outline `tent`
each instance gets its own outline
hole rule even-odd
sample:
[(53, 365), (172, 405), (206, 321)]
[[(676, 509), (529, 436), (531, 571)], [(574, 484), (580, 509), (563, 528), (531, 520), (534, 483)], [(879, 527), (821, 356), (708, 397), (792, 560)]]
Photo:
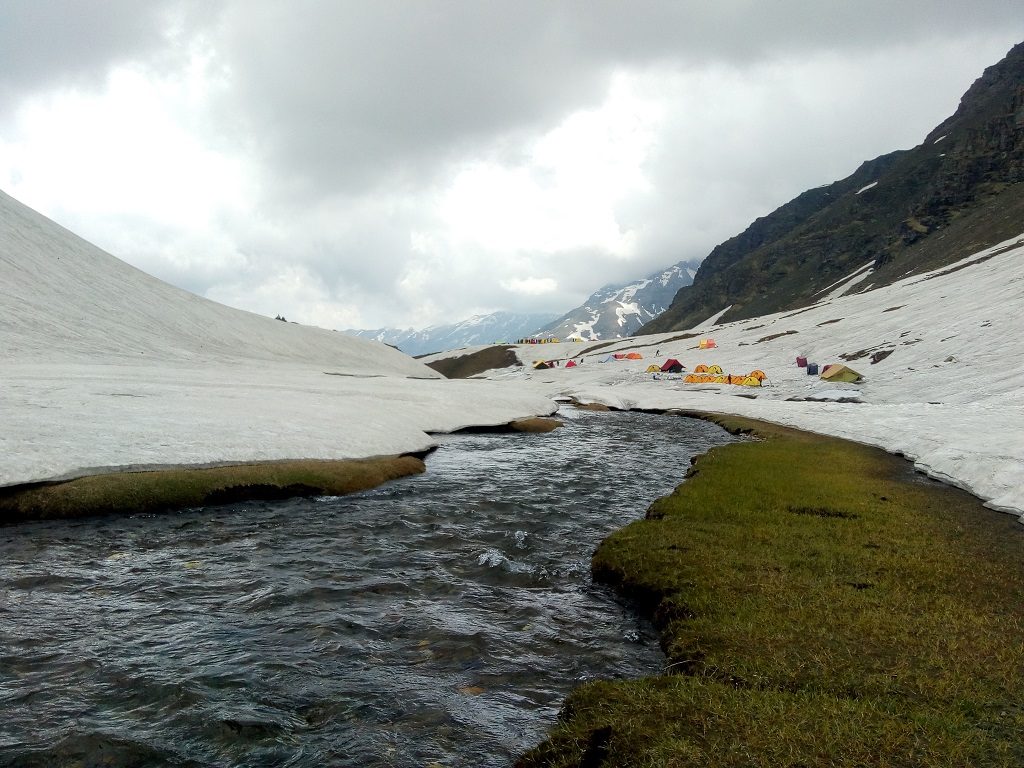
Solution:
[(604, 358), (599, 361), (599, 362), (604, 363), (612, 362), (615, 358), (610, 355), (609, 355)]
[(749, 374), (750, 378), (751, 377), (757, 378), (760, 382), (767, 378), (767, 376), (764, 371), (760, 370), (761, 369), (756, 369)]
[(616, 360), (620, 360), (625, 358), (627, 356), (623, 353), (615, 353), (612, 357)]
[(723, 372), (721, 367), (717, 365), (713, 365), (707, 368), (707, 373), (712, 374), (722, 374)]
[(715, 340), (710, 338), (706, 339), (701, 339), (698, 344), (699, 349), (708, 349), (717, 347)]
[(630, 352), (624, 357), (631, 360), (643, 359), (642, 355), (637, 352)]
[(679, 373), (683, 370), (682, 364), (677, 360), (673, 358), (669, 358), (660, 368), (660, 372)]
[(826, 367), (820, 376), (822, 380), (837, 382), (856, 382), (862, 379), (862, 375), (846, 366), (833, 364)]
[(568, 368), (577, 367), (577, 364), (575, 360), (570, 360), (566, 363), (565, 367)]
[(762, 386), (761, 380), (751, 375), (751, 376), (746, 377), (742, 384), (745, 386), (758, 387)]
[(699, 374), (702, 373), (707, 373), (708, 369), (707, 365), (703, 364), (699, 364), (694, 370), (694, 372)]
[(662, 371), (663, 369), (654, 364), (652, 364), (647, 367), (646, 372), (649, 373), (653, 373)]
[(533, 365), (533, 369), (549, 369), (551, 366), (542, 360), (537, 360)]

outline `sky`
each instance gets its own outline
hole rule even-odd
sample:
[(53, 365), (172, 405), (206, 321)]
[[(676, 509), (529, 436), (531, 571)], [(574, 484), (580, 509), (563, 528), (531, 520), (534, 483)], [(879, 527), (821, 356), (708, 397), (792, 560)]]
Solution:
[(498, 310), (563, 313), (604, 284), (634, 280), (681, 260), (695, 260), (804, 190), (850, 175), (863, 160), (920, 143), (931, 128), (953, 113), (964, 90), (1024, 36), (1024, 6), (1018, 0), (776, 1), (440, 0), (0, 0), (0, 189), (127, 262), (165, 281), (236, 308), (329, 328), (426, 327)]

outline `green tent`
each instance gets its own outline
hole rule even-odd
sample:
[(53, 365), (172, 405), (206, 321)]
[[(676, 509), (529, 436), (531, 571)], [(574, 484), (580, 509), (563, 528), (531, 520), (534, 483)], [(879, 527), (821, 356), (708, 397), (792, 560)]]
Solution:
[(821, 379), (832, 382), (846, 382), (851, 383), (860, 381), (863, 378), (861, 374), (846, 366), (834, 364), (826, 367), (820, 376)]

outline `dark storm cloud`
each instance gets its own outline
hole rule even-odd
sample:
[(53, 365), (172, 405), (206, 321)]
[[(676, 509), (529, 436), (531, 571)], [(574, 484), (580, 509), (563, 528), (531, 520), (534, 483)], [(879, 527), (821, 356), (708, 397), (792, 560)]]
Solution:
[[(236, 3), (223, 19), (224, 52), (235, 82), (230, 111), (244, 115), (247, 129), (287, 193), (362, 190), (377, 183), (424, 183), (438, 165), (465, 151), (481, 151), (497, 137), (549, 124), (573, 110), (599, 102), (613, 68), (658, 64), (684, 68), (726, 62), (741, 66), (778, 55), (825, 49), (863, 51), (963, 33), (964, 6), (953, 2), (592, 2), (417, 2), (378, 0), (374, 2)], [(980, 31), (1004, 26), (1009, 18), (1022, 17), (1018, 2), (990, 0), (971, 4), (969, 28)]]
[(100, 0), (92, 3), (82, 0), (0, 0), (0, 105), (0, 110), (12, 108), (21, 96), (52, 87), (93, 87), (102, 82), (112, 66), (140, 58), (149, 58), (167, 44), (167, 36), (177, 24), (191, 29), (202, 20), (211, 18), (217, 2), (200, 3), (196, 0)]

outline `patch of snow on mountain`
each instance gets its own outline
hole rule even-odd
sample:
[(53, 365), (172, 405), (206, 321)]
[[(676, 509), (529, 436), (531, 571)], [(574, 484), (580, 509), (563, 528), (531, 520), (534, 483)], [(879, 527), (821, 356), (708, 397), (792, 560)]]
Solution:
[(858, 195), (877, 186), (879, 182), (875, 181), (868, 184), (859, 189), (855, 194)]
[[(860, 275), (873, 266), (874, 262), (871, 261), (858, 268), (853, 272), (829, 285), (817, 292), (814, 296), (816, 297), (844, 283), (846, 283)], [(863, 275), (861, 279), (867, 276)]]
[[(833, 289), (823, 298), (826, 300), (845, 295), (855, 286), (861, 283), (874, 273), (873, 262), (857, 270), (845, 279), (829, 287)], [(823, 290), (830, 290), (828, 288)]]
[(713, 327), (722, 316), (732, 308), (732, 304), (728, 306), (708, 318), (694, 327), (694, 330), (700, 330)]
[(618, 318), (618, 323), (620, 327), (625, 325), (627, 316), (632, 315), (641, 316), (641, 308), (635, 303), (628, 303), (620, 302), (620, 306), (615, 309), (616, 314)]

